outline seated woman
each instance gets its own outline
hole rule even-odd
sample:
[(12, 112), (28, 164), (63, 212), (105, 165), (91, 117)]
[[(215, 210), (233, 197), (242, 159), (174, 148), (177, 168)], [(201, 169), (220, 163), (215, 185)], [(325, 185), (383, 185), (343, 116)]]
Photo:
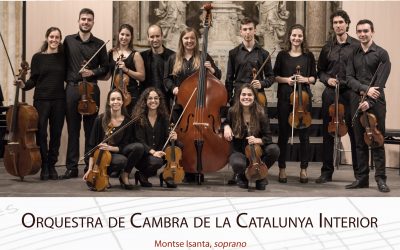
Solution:
[[(264, 112), (263, 108), (255, 99), (257, 92), (250, 84), (245, 84), (240, 87), (237, 95), (235, 95), (235, 100), (234, 104), (229, 110), (227, 118), (224, 124), (224, 138), (232, 143), (232, 151), (229, 158), (229, 162), (236, 176), (237, 185), (242, 188), (248, 188), (248, 180), (246, 179), (245, 172), (249, 162), (246, 158), (245, 153), (246, 146), (250, 144), (256, 144), (261, 145), (264, 154), (260, 157), (269, 169), (279, 157), (279, 147), (272, 142), (269, 120), (268, 116)], [(267, 183), (266, 179), (256, 180), (256, 190), (265, 190)], [(248, 133), (248, 128), (250, 131), (251, 136)]]
[[(169, 137), (174, 140), (178, 139), (175, 131), (169, 132), (168, 112), (165, 103), (164, 97), (160, 90), (151, 86), (145, 90), (140, 97), (137, 104), (134, 109), (132, 117), (139, 118), (134, 127), (136, 141), (144, 145), (144, 153), (137, 164), (135, 165), (138, 170), (135, 174), (135, 179), (136, 185), (139, 181), (142, 187), (152, 187), (152, 185), (147, 179), (165, 164), (164, 158), (165, 154), (162, 149)], [(173, 188), (177, 186), (172, 182), (166, 181), (167, 187)]]
[[(131, 133), (132, 129), (125, 129), (112, 138), (106, 143), (101, 143), (104, 139), (106, 134), (111, 127), (113, 133), (129, 122), (130, 119), (124, 106), (123, 95), (119, 89), (113, 89), (108, 94), (105, 112), (97, 117), (94, 124), (89, 142), (90, 148), (98, 147), (101, 150), (106, 150), (110, 152), (112, 157), (110, 165), (107, 170), (108, 175), (112, 172), (120, 172), (127, 166), (128, 160), (131, 156), (127, 157), (122, 152), (124, 148), (130, 141), (132, 137)], [(121, 174), (119, 178), (121, 186), (126, 189), (132, 189), (133, 185), (129, 184), (127, 177)], [(89, 167), (82, 179), (86, 181), (89, 174), (93, 169), (94, 165), (94, 159), (92, 154), (89, 159)]]

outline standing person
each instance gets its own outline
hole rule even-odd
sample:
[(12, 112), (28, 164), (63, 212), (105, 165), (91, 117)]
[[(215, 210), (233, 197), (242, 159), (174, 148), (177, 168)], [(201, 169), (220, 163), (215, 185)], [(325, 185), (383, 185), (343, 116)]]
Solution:
[[(358, 107), (361, 111), (375, 115), (377, 122), (377, 128), (384, 137), (385, 130), (386, 104), (384, 90), (391, 68), (391, 63), (387, 51), (381, 47), (375, 44), (373, 40), (374, 28), (372, 21), (365, 19), (358, 21), (356, 27), (356, 33), (361, 43), (349, 58), (346, 72), (347, 76), (347, 84), (354, 92), (352, 106), (353, 115)], [(352, 183), (346, 186), (346, 189), (365, 188), (369, 188), (369, 152), (368, 147), (364, 140), (365, 128), (361, 125), (359, 116), (355, 119), (354, 128), (358, 166), (356, 174), (356, 180)], [(380, 192), (389, 192), (390, 190), (386, 182), (387, 177), (385, 171), (385, 152), (384, 145), (371, 148), (375, 167), (375, 178)], [(358, 103), (359, 95), (366, 92), (367, 98), (362, 103)], [(376, 71), (376, 76), (375, 81), (371, 83), (371, 88), (368, 87)]]
[(145, 88), (151, 87), (155, 87), (161, 90), (166, 99), (167, 103), (166, 104), (169, 110), (171, 109), (169, 101), (172, 99), (167, 90), (163, 82), (164, 78), (165, 78), (167, 73), (168, 61), (171, 56), (175, 54), (175, 52), (167, 48), (163, 44), (163, 31), (159, 25), (150, 25), (147, 31), (148, 41), (151, 48), (140, 53), (143, 58), (145, 69), (145, 74), (146, 76), (143, 84)]
[(332, 177), (334, 170), (333, 161), (334, 137), (328, 133), (328, 125), (331, 119), (329, 115), (329, 106), (335, 103), (335, 87), (339, 83), (339, 102), (345, 107), (345, 119), (351, 144), (353, 170), (356, 172), (357, 165), (356, 148), (353, 130), (351, 123), (351, 119), (350, 104), (352, 96), (351, 90), (346, 84), (346, 66), (349, 56), (351, 56), (355, 47), (359, 45), (359, 41), (347, 34), (349, 27), (351, 21), (347, 13), (342, 10), (338, 10), (329, 17), (335, 34), (332, 40), (328, 41), (322, 49), (319, 57), (317, 66), (319, 79), (326, 87), (322, 94), (323, 137), (323, 164), (321, 170), (321, 176), (316, 179), (316, 183), (324, 183), (332, 181)]
[[(246, 83), (250, 83), (260, 93), (265, 96), (264, 89), (270, 87), (274, 82), (274, 75), (272, 69), (271, 59), (270, 58), (255, 81), (252, 74), (254, 68), (257, 72), (269, 55), (269, 52), (264, 49), (256, 42), (255, 37), (256, 30), (254, 22), (248, 18), (244, 18), (241, 22), (240, 29), (240, 34), (243, 40), (241, 44), (229, 51), (227, 74), (225, 84), (228, 94), (228, 102), (233, 106), (234, 93), (240, 86)], [(267, 104), (265, 104), (265, 111), (267, 114)]]
[[(261, 146), (263, 151), (261, 158), (269, 169), (279, 157), (279, 147), (275, 144), (272, 143), (269, 119), (266, 113), (265, 114), (261, 105), (255, 100), (257, 97), (257, 92), (251, 84), (246, 83), (238, 88), (234, 104), (229, 110), (227, 118), (224, 125), (224, 138), (228, 141), (232, 142), (232, 149), (233, 149), (229, 158), (229, 162), (236, 176), (235, 180), (240, 188), (248, 188), (248, 180), (246, 179), (245, 172), (249, 162), (245, 155), (245, 149), (248, 144), (257, 144)], [(261, 190), (265, 190), (265, 188), (268, 183), (266, 179), (256, 180), (256, 189)], [(249, 126), (251, 134), (247, 133)]]
[[(65, 112), (65, 101), (64, 78), (66, 70), (65, 58), (61, 41), (62, 37), (60, 29), (56, 27), (50, 27), (46, 32), (45, 36), (46, 40), (43, 44), (39, 52), (33, 55), (31, 63), (31, 71), (30, 78), (24, 83), (21, 79), (16, 82), (25, 91), (35, 88), (33, 99), (34, 99), (33, 105), (38, 112), (39, 118), (37, 137), (37, 143), (40, 148), (42, 163), (40, 177), (41, 180), (49, 180), (47, 179), (58, 180), (58, 175), (55, 167), (58, 157), (62, 130), (64, 122)], [(47, 138), (48, 124), (49, 126), (50, 136), (49, 145)]]
[[(126, 128), (121, 132), (117, 134), (106, 143), (100, 143), (105, 139), (105, 135), (109, 132), (115, 133), (129, 122), (130, 117), (124, 105), (123, 93), (118, 89), (113, 89), (108, 94), (106, 103), (105, 112), (97, 117), (94, 123), (89, 143), (90, 149), (97, 147), (101, 150), (109, 151), (111, 154), (111, 160), (110, 165), (107, 170), (108, 175), (113, 172), (121, 173), (126, 168), (128, 163), (132, 163), (135, 164), (135, 154), (129, 154), (127, 158), (123, 153), (124, 148), (131, 142), (132, 137), (131, 128)], [(133, 185), (129, 183), (128, 176), (121, 174), (119, 178), (121, 187), (128, 190), (133, 189)], [(83, 177), (83, 180), (86, 180), (88, 176), (93, 169), (95, 163), (93, 155), (90, 155), (89, 161), (88, 170)]]
[(94, 12), (90, 9), (84, 8), (80, 11), (78, 20), (79, 30), (77, 34), (68, 35), (64, 41), (64, 47), (67, 65), (66, 86), (66, 102), (67, 108), (66, 113), (66, 117), (68, 132), (68, 142), (66, 160), (66, 170), (65, 174), (61, 176), (63, 179), (76, 178), (78, 174), (79, 146), (79, 141), (82, 118), (83, 120), (85, 136), (85, 154), (88, 150), (88, 142), (90, 137), (90, 133), (97, 115), (97, 111), (94, 115), (81, 115), (78, 111), (78, 103), (81, 97), (79, 94), (79, 84), (84, 78), (94, 85), (92, 96), (98, 107), (100, 104), (100, 90), (97, 84), (97, 78), (105, 76), (108, 71), (108, 63), (107, 52), (105, 46), (99, 52), (88, 65), (88, 68), (79, 73), (84, 61), (88, 61), (105, 42), (95, 37), (91, 32), (94, 22)]
[[(114, 88), (116, 83), (115, 82), (115, 77), (119, 74), (118, 69), (121, 69), (123, 73), (127, 75), (129, 78), (127, 89), (131, 96), (131, 101), (127, 108), (128, 113), (130, 114), (140, 95), (143, 89), (140, 82), (145, 80), (145, 72), (143, 59), (139, 52), (135, 51), (133, 47), (133, 27), (128, 24), (122, 24), (119, 29), (118, 37), (118, 41), (116, 47), (110, 50), (109, 55), (110, 68), (110, 72), (113, 76), (112, 83)], [(118, 59), (123, 55), (123, 61)]]
[[(165, 164), (165, 160), (162, 158), (166, 155), (162, 150), (170, 134), (172, 140), (177, 140), (177, 135), (175, 131), (169, 132), (169, 117), (163, 94), (158, 88), (150, 87), (143, 92), (133, 112), (133, 117), (137, 117), (139, 119), (134, 128), (136, 141), (144, 145), (144, 154), (140, 157), (138, 154), (137, 157), (141, 160), (135, 165), (138, 170), (135, 174), (135, 184), (139, 182), (142, 187), (152, 187), (152, 183), (147, 180), (152, 175)], [(176, 187), (176, 185), (166, 181), (167, 187)]]
[[(184, 80), (198, 70), (200, 66), (200, 59), (201, 51), (199, 50), (198, 35), (195, 29), (190, 27), (186, 27), (180, 34), (178, 49), (177, 53), (169, 58), (168, 67), (168, 75), (165, 81), (165, 85), (169, 93), (173, 96), (177, 96), (179, 91), (179, 87)], [(210, 55), (207, 54), (207, 57), (204, 65), (213, 75), (219, 79), (221, 78), (221, 71), (216, 65)], [(174, 106), (176, 107), (172, 110), (173, 114), (173, 121), (176, 122), (178, 118), (182, 111), (183, 107)]]
[[(278, 113), (279, 132), (278, 143), (280, 150), (280, 154), (278, 162), (279, 166), (279, 182), (284, 183), (288, 182), (285, 170), (286, 166), (286, 161), (285, 161), (287, 145), (291, 126), (288, 121), (289, 115), (292, 111), (290, 100), (290, 96), (294, 89), (295, 79), (297, 79), (297, 85), (302, 84), (303, 89), (309, 96), (309, 103), (308, 107), (303, 107), (310, 112), (312, 107), (311, 98), (311, 93), (310, 84), (315, 84), (316, 80), (316, 68), (314, 55), (309, 51), (305, 35), (305, 30), (303, 26), (299, 24), (294, 24), (289, 30), (285, 44), (286, 48), (278, 53), (274, 67), (274, 71), (278, 85), (278, 101), (277, 105)], [(299, 129), (300, 149), (300, 183), (308, 183), (307, 169), (309, 160), (309, 128)], [(300, 66), (300, 76), (296, 72), (296, 66)], [(296, 99), (298, 99), (297, 92)]]

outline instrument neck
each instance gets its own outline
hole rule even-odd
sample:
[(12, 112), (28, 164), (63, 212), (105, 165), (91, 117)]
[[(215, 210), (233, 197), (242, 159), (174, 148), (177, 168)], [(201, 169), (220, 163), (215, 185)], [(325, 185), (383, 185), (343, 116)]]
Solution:
[(208, 42), (208, 34), (209, 28), (210, 27), (206, 26), (205, 27), (203, 35), (203, 43), (201, 56), (199, 74), (198, 90), (197, 97), (197, 101), (196, 106), (199, 108), (203, 108), (205, 105), (205, 96), (206, 86), (207, 70), (204, 65), (206, 61), (207, 56)]

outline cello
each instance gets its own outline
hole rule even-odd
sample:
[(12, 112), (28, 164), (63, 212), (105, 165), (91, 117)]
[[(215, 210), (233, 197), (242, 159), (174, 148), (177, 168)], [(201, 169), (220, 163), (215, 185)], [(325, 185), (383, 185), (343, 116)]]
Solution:
[[(261, 180), (267, 177), (268, 173), (268, 168), (265, 164), (261, 159), (261, 157), (263, 153), (263, 151), (260, 145), (256, 144), (250, 144), (246, 146), (245, 150), (245, 154), (247, 158), (249, 161), (249, 165), (246, 169), (245, 173), (246, 177), (249, 182), (249, 191), (251, 190), (250, 186), (252, 186), (250, 184), (258, 180)], [(247, 124), (248, 136), (252, 135), (251, 134), (250, 128), (249, 124)]]
[[(186, 172), (191, 173), (198, 173), (198, 184), (201, 184), (200, 173), (207, 172), (215, 172), (222, 168), (227, 164), (229, 155), (230, 145), (223, 137), (220, 131), (221, 125), (220, 110), (227, 102), (227, 92), (223, 84), (204, 67), (207, 54), (208, 32), (211, 19), (211, 3), (204, 6), (206, 13), (204, 24), (203, 45), (199, 70), (197, 71), (182, 82), (177, 97), (177, 103), (183, 106), (187, 105), (187, 109), (183, 113), (182, 119), (177, 130), (179, 140), (185, 145), (183, 151), (182, 160), (182, 164)], [(194, 88), (197, 92), (195, 98), (191, 99)]]
[[(10, 106), (6, 114), (6, 118), (9, 141), (5, 147), (4, 158), (4, 164), (7, 172), (14, 176), (20, 177), (22, 182), (26, 175), (35, 175), (40, 169), (42, 164), (39, 145), (38, 147), (36, 143), (36, 134), (38, 122), (38, 114), (35, 108), (25, 103), (19, 103), (19, 91), (20, 87), (16, 86), (14, 101), (14, 105)], [(1, 33), (0, 35), (9, 63), (14, 76), (15, 80), (24, 78), (29, 68), (28, 62), (21, 62), (21, 69), (18, 76), (16, 77)]]

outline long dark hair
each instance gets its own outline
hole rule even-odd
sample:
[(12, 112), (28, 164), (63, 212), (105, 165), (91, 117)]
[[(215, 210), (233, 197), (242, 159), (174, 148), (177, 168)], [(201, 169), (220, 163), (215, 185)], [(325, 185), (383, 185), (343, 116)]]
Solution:
[(119, 26), (118, 34), (116, 48), (113, 49), (115, 49), (119, 48), (120, 44), (119, 39), (119, 34), (122, 30), (123, 29), (128, 29), (131, 34), (131, 39), (128, 46), (131, 50), (133, 50), (133, 46), (134, 32), (134, 28), (129, 24), (123, 24)]
[(49, 37), (50, 33), (54, 31), (58, 31), (60, 35), (60, 44), (58, 46), (58, 53), (62, 53), (63, 51), (63, 46), (61, 40), (62, 42), (62, 35), (61, 30), (57, 27), (52, 27), (48, 28), (45, 34), (45, 39), (46, 39), (42, 45), (40, 49), (40, 52), (45, 52), (47, 50), (48, 46), (47, 38)]
[(235, 95), (235, 101), (233, 106), (229, 110), (232, 123), (232, 130), (234, 135), (238, 138), (242, 138), (245, 136), (247, 129), (245, 129), (247, 124), (245, 123), (243, 115), (243, 108), (240, 102), (240, 96), (244, 88), (246, 88), (251, 90), (254, 96), (254, 100), (253, 104), (249, 107), (251, 116), (250, 122), (249, 127), (250, 125), (250, 131), (251, 135), (255, 136), (259, 134), (260, 130), (260, 122), (261, 118), (264, 114), (264, 108), (258, 103), (257, 98), (257, 91), (251, 85), (246, 83), (241, 86), (238, 91)]
[[(107, 95), (107, 100), (105, 106), (105, 112), (103, 113), (102, 126), (104, 132), (107, 132), (109, 123), (110, 123), (111, 119), (111, 112), (110, 97), (112, 93), (116, 92), (120, 94), (124, 104), (125, 101), (123, 97), (123, 93), (117, 88), (113, 88)], [(121, 114), (125, 117), (129, 117), (129, 115), (125, 106), (123, 105), (122, 104), (121, 110)]]
[(147, 116), (148, 114), (147, 99), (149, 95), (152, 91), (156, 92), (160, 99), (159, 101), (159, 105), (157, 109), (157, 115), (165, 119), (168, 119), (168, 111), (165, 102), (165, 98), (161, 91), (157, 88), (153, 87), (150, 87), (144, 90), (136, 104), (132, 113), (132, 117), (134, 118), (138, 117), (139, 119), (138, 123), (142, 126), (146, 125)]
[(291, 49), (291, 45), (290, 38), (293, 30), (298, 29), (302, 30), (303, 36), (303, 41), (301, 45), (302, 53), (308, 53), (309, 51), (308, 45), (306, 37), (306, 32), (304, 26), (300, 24), (293, 24), (289, 29), (287, 33), (284, 47), (285, 51), (289, 52)]

